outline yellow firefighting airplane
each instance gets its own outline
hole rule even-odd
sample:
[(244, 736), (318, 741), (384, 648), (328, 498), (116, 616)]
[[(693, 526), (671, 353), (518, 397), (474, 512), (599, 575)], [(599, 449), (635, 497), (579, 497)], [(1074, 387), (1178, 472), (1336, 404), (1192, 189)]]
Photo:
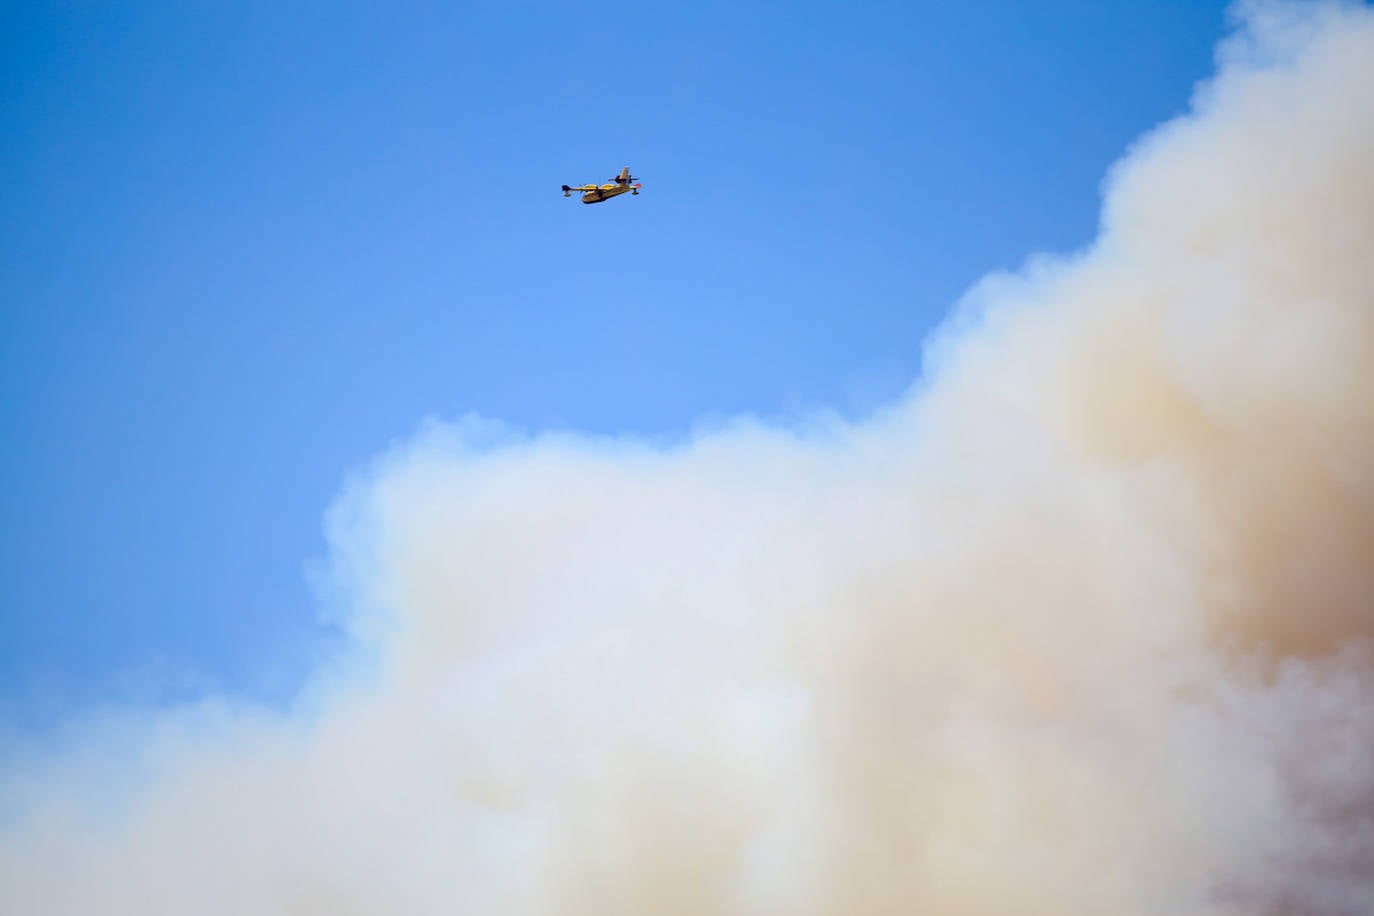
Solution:
[(569, 197), (573, 191), (582, 191), (582, 203), (589, 204), (600, 202), (619, 195), (628, 191), (637, 196), (642, 184), (631, 182), (637, 182), (627, 166), (622, 171), (619, 176), (612, 178), (609, 183), (599, 185), (591, 184), (577, 186), (561, 185), (565, 197)]

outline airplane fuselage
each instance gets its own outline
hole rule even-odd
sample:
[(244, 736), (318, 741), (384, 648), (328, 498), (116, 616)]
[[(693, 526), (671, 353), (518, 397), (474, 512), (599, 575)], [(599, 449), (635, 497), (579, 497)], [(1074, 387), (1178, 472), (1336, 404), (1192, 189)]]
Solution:
[(590, 204), (600, 202), (630, 191), (634, 190), (630, 185), (610, 183), (602, 185), (596, 189), (584, 192), (581, 199), (584, 204)]

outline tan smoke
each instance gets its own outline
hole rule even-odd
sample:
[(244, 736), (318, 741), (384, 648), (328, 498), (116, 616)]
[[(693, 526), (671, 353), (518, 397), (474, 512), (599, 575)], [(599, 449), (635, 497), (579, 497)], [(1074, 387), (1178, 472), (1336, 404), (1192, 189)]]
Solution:
[(0, 847), (0, 910), (12, 914), (949, 914), (953, 916), (1368, 916), (1374, 908), (1374, 13), (1365, 5), (1251, 3), (1190, 114), (1147, 135), (1109, 176), (1101, 236), (1088, 251), (979, 283), (928, 350), (928, 377), (898, 404), (858, 424), (822, 417), (800, 430), (740, 420), (674, 447), (573, 436), (522, 438), (480, 422), (433, 426), (357, 480), (329, 516), (337, 587), (348, 597), (361, 660), (323, 672), (292, 715), (241, 709), (226, 701), (105, 726), (67, 752), (12, 774)]

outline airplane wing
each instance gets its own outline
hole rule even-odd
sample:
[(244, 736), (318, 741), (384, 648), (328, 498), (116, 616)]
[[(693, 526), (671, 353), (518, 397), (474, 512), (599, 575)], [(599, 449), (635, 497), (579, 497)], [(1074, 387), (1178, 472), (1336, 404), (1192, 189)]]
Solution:
[(595, 184), (585, 184), (578, 186), (574, 186), (562, 185), (562, 191), (587, 191), (600, 189), (600, 186)]

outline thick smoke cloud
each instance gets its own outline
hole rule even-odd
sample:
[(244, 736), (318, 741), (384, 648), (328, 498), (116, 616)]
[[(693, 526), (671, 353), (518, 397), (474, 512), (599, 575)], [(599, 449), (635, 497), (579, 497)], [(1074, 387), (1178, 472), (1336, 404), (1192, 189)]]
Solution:
[(1366, 6), (1249, 4), (1190, 114), (1147, 135), (1109, 175), (1101, 235), (1088, 251), (980, 282), (928, 350), (928, 376), (901, 402), (858, 424), (823, 417), (798, 430), (740, 420), (673, 447), (573, 436), (521, 437), (481, 422), (434, 426), (360, 476), (329, 514), (333, 575), (362, 659), (324, 671), (289, 716), (211, 701), (193, 709), (107, 723), (61, 754), (11, 772), (0, 841), (0, 910), (13, 914), (976, 914), (1158, 916), (1354, 916), (1374, 911), (1374, 13)]

